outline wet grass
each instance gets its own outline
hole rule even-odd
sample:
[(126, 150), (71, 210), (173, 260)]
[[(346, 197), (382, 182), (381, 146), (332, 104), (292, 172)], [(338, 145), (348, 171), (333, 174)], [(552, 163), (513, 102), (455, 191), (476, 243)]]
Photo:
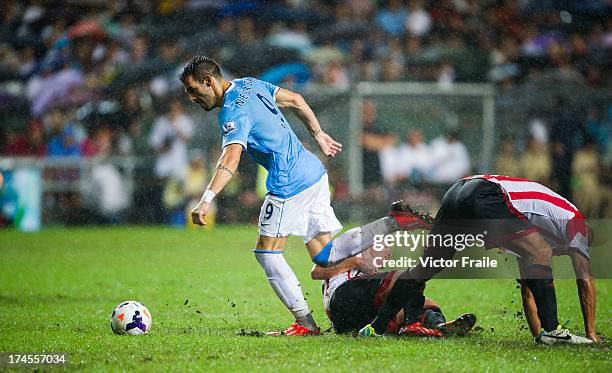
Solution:
[[(612, 371), (612, 354), (608, 345), (577, 347), (566, 346), (551, 348), (533, 345), (521, 311), (519, 291), (512, 280), (434, 280), (429, 283), (426, 294), (440, 302), (446, 315), (452, 317), (467, 311), (478, 314), (478, 330), (465, 337), (441, 340), (384, 338), (379, 340), (364, 340), (329, 333), (320, 337), (296, 338), (261, 337), (261, 332), (285, 327), (292, 322), (290, 315), (274, 295), (252, 253), (256, 231), (254, 227), (219, 227), (213, 231), (189, 231), (164, 228), (127, 227), (98, 229), (52, 229), (33, 234), (4, 231), (0, 233), (0, 352), (68, 352), (70, 362), (63, 368), (80, 370), (197, 371), (259, 370), (270, 371), (396, 371), (422, 370), (441, 371)], [(114, 306), (130, 298), (148, 305), (155, 323), (150, 334), (142, 337), (116, 336), (111, 332), (108, 319)], [(309, 280), (310, 261), (299, 239), (290, 240), (286, 255), (298, 276), (316, 319), (325, 328), (330, 327), (322, 307), (320, 282)], [(556, 281), (560, 320), (571, 319), (570, 329), (582, 333), (582, 320), (574, 282), (570, 280)], [(598, 328), (603, 335), (612, 335), (611, 300), (612, 281), (602, 279), (598, 284)]]

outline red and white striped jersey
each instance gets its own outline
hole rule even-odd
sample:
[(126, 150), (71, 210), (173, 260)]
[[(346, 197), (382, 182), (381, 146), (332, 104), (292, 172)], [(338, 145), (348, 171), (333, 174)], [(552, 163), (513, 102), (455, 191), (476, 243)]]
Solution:
[(576, 249), (590, 259), (587, 235), (587, 229), (585, 221), (578, 209), (568, 200), (546, 187), (536, 182), (525, 179), (499, 175), (473, 175), (464, 179), (483, 179), (499, 185), (507, 197), (507, 201), (516, 214), (525, 219), (540, 231), (547, 242), (554, 248), (565, 248)]
[(356, 269), (352, 269), (345, 272), (342, 272), (330, 278), (323, 281), (322, 289), (323, 295), (323, 301), (325, 310), (329, 315), (329, 307), (332, 295), (338, 287), (347, 281), (352, 279), (363, 275), (363, 273)]

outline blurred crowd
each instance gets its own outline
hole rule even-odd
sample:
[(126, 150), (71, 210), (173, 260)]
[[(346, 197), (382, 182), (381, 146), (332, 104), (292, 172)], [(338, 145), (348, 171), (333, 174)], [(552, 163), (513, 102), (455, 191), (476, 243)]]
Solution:
[(460, 140), (459, 131), (450, 129), (426, 144), (422, 130), (415, 128), (409, 129), (404, 139), (398, 136), (397, 132), (381, 130), (378, 121), (376, 103), (367, 99), (363, 104), (362, 116), (363, 128), (361, 139), (363, 150), (364, 177), (362, 182), (366, 188), (379, 186), (382, 184), (390, 190), (407, 182), (415, 185), (430, 184), (451, 184), (462, 177), (468, 175), (472, 169), (470, 156), (466, 147)]
[[(496, 0), (372, 0), (318, 1), (298, 0), (258, 1), (211, 0), (157, 1), (127, 0), (62, 2), (35, 0), (25, 1), (5, 0), (0, 5), (0, 92), (0, 155), (45, 157), (68, 156), (92, 159), (101, 156), (137, 156), (135, 203), (153, 208), (138, 215), (154, 221), (168, 220), (168, 210), (179, 212), (204, 188), (207, 167), (213, 161), (198, 140), (193, 117), (182, 107), (181, 86), (176, 75), (182, 63), (198, 52), (219, 60), (227, 78), (252, 75), (297, 91), (316, 84), (346, 88), (359, 81), (433, 81), (447, 87), (455, 82), (493, 82), (503, 89), (527, 82), (571, 82), (593, 89), (610, 87), (610, 54), (612, 43), (611, 7), (608, 1)], [(428, 142), (417, 128), (401, 136), (380, 132), (364, 111), (364, 130), (361, 137), (364, 148), (365, 184), (396, 186), (408, 181), (443, 184), (474, 170), (459, 131), (449, 130)], [(593, 171), (582, 152), (593, 142), (595, 150), (606, 147), (610, 124), (609, 107), (590, 109), (587, 121), (577, 118), (582, 135), (580, 144), (566, 144), (574, 133), (571, 126), (551, 130), (550, 140), (534, 139), (523, 144), (505, 140), (498, 157), (508, 157), (508, 165), (520, 165), (531, 148), (550, 155), (547, 172), (541, 171), (571, 194), (571, 173)], [(102, 212), (101, 220), (118, 221), (127, 219), (125, 210), (130, 202), (120, 203), (123, 167), (107, 165), (98, 169), (88, 193), (97, 203), (111, 206)], [(49, 207), (69, 211), (81, 203), (76, 194), (49, 199)], [(257, 186), (261, 175), (250, 163), (251, 173), (235, 183)], [(249, 206), (257, 206), (256, 192), (235, 193), (236, 199)], [(561, 171), (549, 163), (569, 160), (568, 170)], [(60, 171), (44, 176), (49, 179), (74, 177)], [(534, 170), (522, 171), (516, 166), (515, 172), (525, 176)], [(521, 158), (513, 163), (514, 152), (521, 152)], [(409, 159), (400, 168), (396, 159)], [(373, 163), (379, 171), (368, 172)]]
[[(526, 130), (499, 139), (490, 173), (524, 178), (538, 182), (551, 188), (574, 202), (584, 215), (592, 218), (612, 216), (612, 162), (604, 161), (610, 152), (610, 137), (612, 130), (612, 105), (590, 105), (586, 111), (574, 106), (562, 97), (557, 97), (553, 113), (547, 117), (530, 112), (528, 121), (522, 126)], [(448, 187), (461, 178), (478, 172), (478, 168), (473, 164), (479, 154), (470, 154), (462, 139), (466, 138), (459, 129), (444, 129), (441, 134), (426, 141), (422, 129), (397, 126), (395, 131), (382, 130), (375, 103), (368, 100), (363, 103), (363, 131), (361, 135), (363, 169), (364, 200), (377, 201), (416, 198), (405, 191), (433, 191), (434, 198), (439, 200)], [(419, 203), (417, 194), (415, 203)]]

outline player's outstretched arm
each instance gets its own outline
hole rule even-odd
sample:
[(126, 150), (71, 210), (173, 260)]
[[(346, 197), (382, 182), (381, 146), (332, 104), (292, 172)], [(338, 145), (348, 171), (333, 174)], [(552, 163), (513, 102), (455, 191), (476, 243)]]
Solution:
[(191, 211), (192, 220), (194, 224), (202, 225), (206, 225), (205, 218), (214, 198), (225, 186), (235, 174), (239, 164), (243, 148), (241, 144), (229, 144), (223, 148), (223, 152), (217, 164), (216, 170), (209, 184), (200, 201)]
[(318, 144), (322, 152), (327, 156), (333, 157), (342, 150), (342, 145), (336, 141), (322, 130), (320, 125), (313, 111), (300, 94), (281, 88), (280, 87), (275, 97), (277, 106), (280, 108), (290, 108), (304, 124)]
[(592, 274), (589, 260), (577, 250), (570, 250), (570, 255), (575, 272), (578, 291), (585, 329), (586, 337), (596, 342), (601, 342), (601, 337), (598, 336), (595, 329), (596, 307), (596, 291), (595, 282)]
[(311, 278), (314, 280), (325, 280), (330, 278), (340, 273), (346, 272), (355, 268), (359, 266), (360, 262), (360, 257), (351, 257), (334, 266), (330, 267), (322, 267), (318, 265), (314, 265), (311, 271)]

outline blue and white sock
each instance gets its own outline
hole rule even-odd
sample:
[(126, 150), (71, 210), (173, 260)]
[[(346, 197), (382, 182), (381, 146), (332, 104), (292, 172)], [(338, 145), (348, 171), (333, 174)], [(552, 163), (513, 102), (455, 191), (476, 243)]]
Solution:
[(368, 249), (373, 245), (375, 236), (380, 235), (386, 235), (394, 232), (400, 229), (399, 224), (391, 217), (385, 217), (360, 227), (351, 229), (339, 236), (329, 241), (325, 247), (311, 260), (320, 266), (327, 267), (332, 266), (340, 262), (349, 257), (354, 256)]
[(310, 315), (311, 312), (301, 290), (301, 286), (296, 276), (285, 259), (282, 251), (254, 250), (255, 256), (265, 272), (268, 280), (277, 295), (284, 304), (291, 312), (297, 321), (304, 326), (315, 331), (318, 327)]

